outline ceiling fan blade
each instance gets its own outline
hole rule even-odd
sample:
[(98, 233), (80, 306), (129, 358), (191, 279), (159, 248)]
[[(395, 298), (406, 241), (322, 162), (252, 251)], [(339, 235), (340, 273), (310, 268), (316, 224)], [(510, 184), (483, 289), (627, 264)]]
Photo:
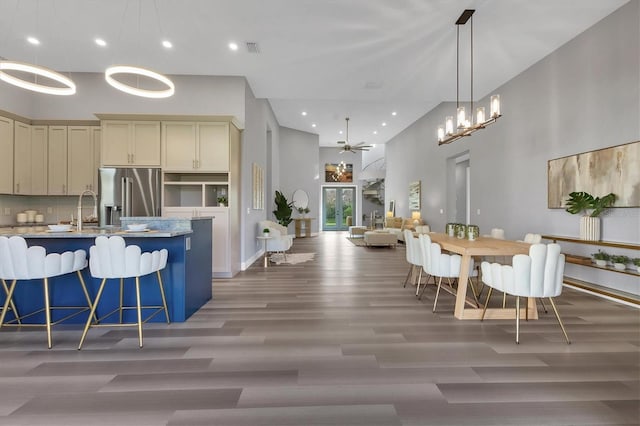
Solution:
[(351, 148), (350, 152), (355, 153), (356, 153), (356, 151), (352, 149)]
[(360, 146), (366, 143), (363, 141), (355, 145), (352, 146), (357, 146), (355, 147)]
[(338, 144), (346, 144), (346, 141), (345, 141), (339, 140), (341, 141), (337, 141)]

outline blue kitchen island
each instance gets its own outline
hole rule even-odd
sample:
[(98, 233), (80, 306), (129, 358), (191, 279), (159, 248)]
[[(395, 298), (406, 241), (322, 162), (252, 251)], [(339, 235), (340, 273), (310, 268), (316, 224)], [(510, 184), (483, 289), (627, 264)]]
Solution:
[[(47, 227), (28, 227), (0, 228), (0, 235), (7, 236), (19, 235), (26, 239), (29, 246), (39, 245), (46, 248), (47, 253), (83, 249), (88, 253), (97, 236), (121, 235), (128, 245), (136, 244), (145, 252), (166, 248), (168, 252), (167, 268), (161, 270), (171, 322), (183, 322), (212, 298), (212, 217), (184, 218), (134, 217), (122, 219), (122, 228), (86, 228), (81, 231), (59, 232), (50, 232)], [(77, 306), (87, 305), (75, 273), (50, 279), (52, 305)], [(14, 299), (21, 315), (41, 308), (45, 305), (41, 281), (32, 283), (22, 282), (16, 287)], [(107, 284), (100, 302), (98, 316), (103, 315), (119, 305), (119, 280), (113, 279)], [(155, 273), (141, 278), (143, 305), (157, 305), (162, 304)], [(92, 278), (88, 266), (82, 273), (93, 301), (101, 280)], [(132, 279), (127, 279), (124, 288), (124, 305), (135, 305), (135, 286)], [(149, 230), (142, 232), (126, 232), (129, 223), (146, 223)], [(68, 319), (67, 323), (85, 323), (87, 318), (87, 312)], [(42, 323), (44, 314), (31, 316), (27, 322)], [(69, 312), (54, 312), (53, 320), (64, 317)], [(165, 322), (164, 315), (156, 315), (151, 322)], [(0, 291), (0, 299), (4, 304), (5, 294)], [(8, 312), (7, 320), (11, 319), (12, 312)], [(117, 315), (110, 319), (117, 320)]]

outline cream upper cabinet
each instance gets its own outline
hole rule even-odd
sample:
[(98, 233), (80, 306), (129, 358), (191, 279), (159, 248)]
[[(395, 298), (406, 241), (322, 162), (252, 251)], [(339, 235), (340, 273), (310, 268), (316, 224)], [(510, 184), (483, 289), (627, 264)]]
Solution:
[(21, 122), (15, 121), (14, 126), (14, 190), (14, 194), (27, 195), (31, 195), (31, 126)]
[(196, 149), (196, 130), (195, 123), (187, 122), (162, 122), (162, 148), (163, 170), (168, 171), (190, 171), (196, 169), (195, 155)]
[(101, 163), (106, 166), (119, 166), (130, 167), (139, 166), (160, 167), (160, 121), (102, 121)]
[(49, 126), (48, 133), (48, 195), (68, 195), (67, 180), (67, 126)]
[(162, 122), (162, 146), (163, 170), (168, 171), (224, 172), (229, 171), (229, 124), (225, 122)]
[(223, 172), (229, 171), (229, 123), (198, 123), (197, 128), (198, 152), (198, 167), (199, 171)]
[(97, 166), (95, 160), (95, 153), (96, 143), (94, 140), (97, 136), (99, 144), (99, 128), (92, 126), (69, 126), (67, 135), (68, 153), (68, 173), (67, 177), (68, 185), (68, 189), (67, 193), (70, 195), (78, 195), (87, 190), (92, 190), (97, 191), (96, 180)]
[(93, 152), (94, 156), (93, 161), (94, 165), (93, 174), (93, 182), (92, 189), (96, 192), (98, 192), (99, 172), (99, 168), (101, 164), (101, 152), (102, 134), (102, 130), (100, 126), (92, 126), (91, 128), (93, 147)]
[(5, 194), (13, 194), (14, 162), (14, 120), (0, 116), (0, 193)]
[(47, 158), (48, 150), (47, 143), (48, 137), (47, 130), (47, 126), (32, 126), (21, 122), (15, 121), (14, 126), (14, 194), (25, 195), (47, 195)]
[(42, 125), (31, 126), (31, 195), (47, 195), (48, 191), (48, 126)]

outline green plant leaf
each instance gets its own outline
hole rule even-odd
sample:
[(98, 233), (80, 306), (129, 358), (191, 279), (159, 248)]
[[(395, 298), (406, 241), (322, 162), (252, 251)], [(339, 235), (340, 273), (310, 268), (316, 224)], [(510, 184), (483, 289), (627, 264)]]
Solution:
[(594, 199), (593, 196), (586, 192), (572, 192), (569, 194), (569, 198), (566, 203), (566, 211), (572, 214), (579, 214), (586, 211), (590, 208), (592, 203)]
[(592, 200), (591, 207), (593, 210), (590, 216), (593, 217), (598, 217), (605, 209), (610, 207), (614, 204), (617, 197), (614, 193), (609, 193), (608, 195), (601, 197), (597, 197)]
[(293, 219), (291, 218), (293, 209), (292, 208), (293, 202), (288, 202), (286, 198), (280, 191), (276, 191), (274, 201), (276, 205), (276, 210), (272, 211), (277, 220), (279, 224), (286, 227), (291, 223)]

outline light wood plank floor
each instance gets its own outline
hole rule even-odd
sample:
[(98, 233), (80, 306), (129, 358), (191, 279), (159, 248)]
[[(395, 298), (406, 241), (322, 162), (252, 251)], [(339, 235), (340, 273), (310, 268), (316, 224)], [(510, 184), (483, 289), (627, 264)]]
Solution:
[(54, 328), (54, 348), (47, 351), (44, 331), (4, 329), (0, 332), (0, 425), (530, 425), (636, 425), (640, 423), (640, 312), (635, 309), (566, 288), (556, 302), (573, 343), (567, 346), (551, 312), (537, 321), (522, 322), (520, 346), (514, 343), (514, 321), (460, 321), (453, 318), (453, 296), (442, 293), (437, 313), (431, 313), (434, 294), (433, 285), (418, 302), (412, 286), (401, 287), (408, 269), (404, 248), (357, 248), (346, 239), (346, 233), (323, 233), (317, 237), (295, 240), (293, 252), (316, 252), (314, 261), (296, 265), (282, 265), (263, 269), (259, 260), (250, 269), (229, 280), (214, 280), (214, 299), (183, 324), (149, 324), (145, 329), (145, 348), (138, 349), (135, 329), (92, 329), (82, 351), (75, 350), (81, 332), (77, 325)]

